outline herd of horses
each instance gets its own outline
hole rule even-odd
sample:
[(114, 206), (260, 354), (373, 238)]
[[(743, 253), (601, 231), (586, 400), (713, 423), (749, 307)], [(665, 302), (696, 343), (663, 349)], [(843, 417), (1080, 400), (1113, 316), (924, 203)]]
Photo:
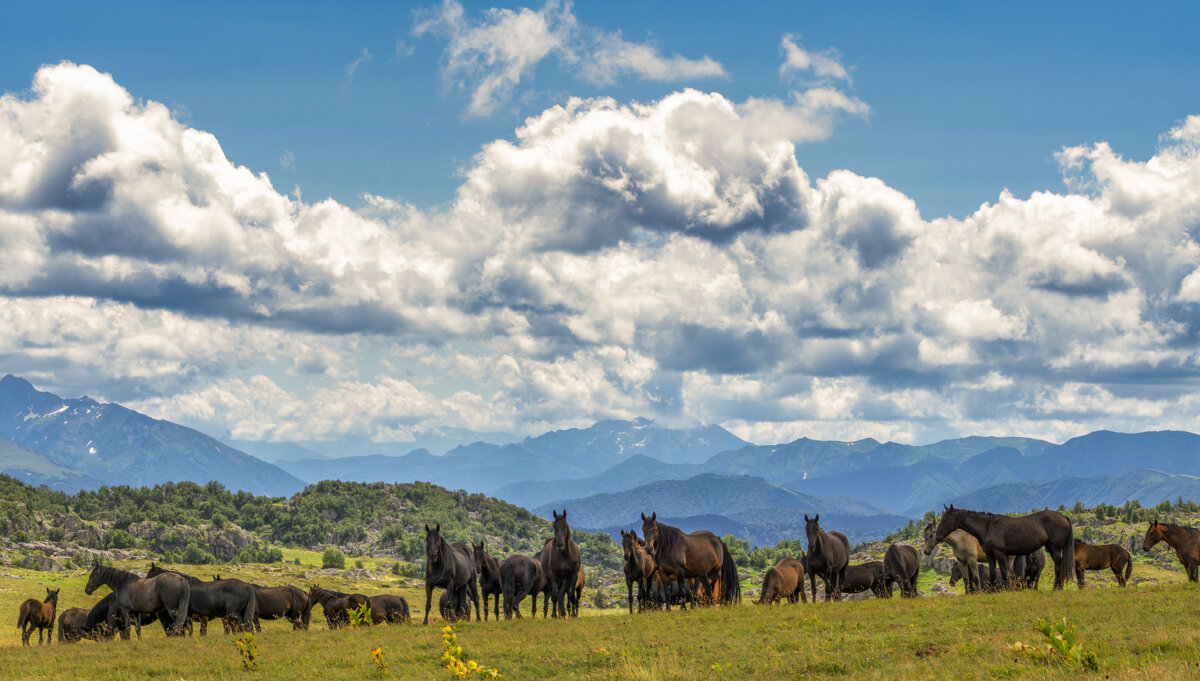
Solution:
[[(307, 593), (294, 585), (268, 587), (228, 578), (206, 581), (152, 564), (145, 576), (95, 563), (84, 590), (89, 595), (106, 585), (111, 592), (89, 609), (72, 607), (58, 615), (59, 641), (128, 639), (132, 629), (141, 637), (141, 626), (158, 621), (169, 636), (190, 634), (196, 621), (203, 636), (210, 620), (221, 619), (226, 633), (261, 630), (260, 620), (287, 619), (295, 629), (308, 629), (313, 605), (320, 604), (330, 629), (351, 625), (354, 615), (370, 615), (373, 624), (410, 622), (408, 603), (401, 596), (348, 594), (312, 585)], [(946, 543), (955, 558), (950, 584), (962, 580), (967, 594), (1018, 588), (1037, 588), (1049, 553), (1054, 569), (1054, 589), (1062, 589), (1073, 576), (1083, 588), (1085, 571), (1111, 569), (1120, 587), (1127, 585), (1133, 565), (1128, 550), (1113, 544), (1094, 546), (1076, 539), (1069, 517), (1051, 510), (1015, 517), (946, 506), (939, 522), (925, 527), (923, 553), (930, 556), (938, 544)], [(472, 605), (477, 620), (488, 617), (489, 597), (495, 597), (493, 612), (498, 621), (502, 599), (505, 618), (519, 617), (522, 600), (532, 597), (531, 615), (536, 617), (538, 595), (543, 597), (543, 618), (577, 616), (585, 572), (564, 511), (553, 511), (552, 533), (536, 556), (513, 554), (500, 561), (488, 555), (482, 542), (473, 546), (444, 539), (440, 525), (426, 526), (425, 613), (423, 623), (427, 625), (434, 588), (443, 589), (438, 608), (444, 620), (470, 619)], [(620, 532), (629, 610), (633, 614), (636, 584), (638, 609), (737, 603), (742, 599), (737, 568), (723, 540), (706, 530), (687, 533), (642, 513), (642, 537), (633, 530)], [(820, 516), (805, 517), (807, 550), (802, 556), (784, 559), (765, 571), (758, 604), (806, 601), (805, 577), (816, 602), (818, 577), (823, 581), (825, 600), (840, 600), (844, 594), (867, 592), (889, 599), (898, 587), (902, 597), (916, 597), (920, 558), (913, 547), (899, 543), (888, 546), (881, 559), (851, 566), (847, 536), (820, 528)], [(1200, 581), (1200, 529), (1154, 521), (1145, 532), (1143, 551), (1162, 541), (1174, 548), (1191, 582)], [(31, 598), (21, 604), (17, 625), (27, 646), (34, 628), (51, 643), (59, 591), (48, 589), (44, 601)]]

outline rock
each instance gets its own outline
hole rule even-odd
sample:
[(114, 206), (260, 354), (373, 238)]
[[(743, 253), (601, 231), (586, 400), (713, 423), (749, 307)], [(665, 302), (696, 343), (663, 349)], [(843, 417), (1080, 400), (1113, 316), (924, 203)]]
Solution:
[(223, 560), (231, 560), (235, 559), (239, 550), (243, 548), (258, 546), (258, 541), (246, 531), (236, 525), (228, 524), (218, 531), (209, 528), (208, 544), (210, 553)]

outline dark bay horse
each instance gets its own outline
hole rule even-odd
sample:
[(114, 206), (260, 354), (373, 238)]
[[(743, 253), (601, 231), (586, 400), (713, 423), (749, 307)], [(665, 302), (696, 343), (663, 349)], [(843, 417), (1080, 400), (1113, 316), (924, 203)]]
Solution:
[[(146, 576), (151, 578), (163, 574), (175, 574), (187, 580), (190, 586), (190, 596), (188, 606), (188, 615), (201, 622), (201, 635), (206, 635), (207, 623), (210, 619), (220, 619), (229, 618), (232, 631), (253, 631), (256, 611), (256, 596), (254, 588), (248, 583), (238, 579), (215, 579), (211, 581), (203, 581), (193, 576), (152, 564)], [(169, 624), (164, 621), (164, 630)]]
[(891, 544), (886, 551), (883, 562), (884, 568), (883, 580), (890, 592), (891, 584), (898, 584), (903, 598), (914, 598), (919, 596), (916, 585), (920, 566), (917, 552), (913, 547), (902, 544)]
[(877, 598), (890, 598), (892, 594), (884, 579), (884, 566), (883, 561), (870, 561), (862, 564), (847, 566), (839, 594), (851, 594), (869, 591)]
[(624, 560), (623, 570), (627, 586), (629, 610), (633, 614), (633, 585), (637, 583), (638, 593), (639, 611), (642, 610), (649, 598), (649, 591), (650, 579), (655, 570), (655, 562), (634, 531), (621, 530), (622, 551)]
[(1075, 546), (1075, 570), (1077, 583), (1080, 588), (1084, 586), (1086, 570), (1094, 570), (1111, 569), (1120, 587), (1125, 587), (1132, 570), (1132, 562), (1130, 553), (1122, 547), (1115, 544), (1093, 545), (1077, 539)]
[(674, 582), (684, 594), (685, 601), (694, 604), (695, 600), (686, 580), (690, 578), (699, 580), (703, 591), (703, 598), (709, 603), (718, 602), (725, 604), (740, 602), (741, 594), (736, 565), (723, 541), (710, 531), (702, 530), (685, 534), (679, 528), (657, 522), (655, 511), (650, 517), (641, 514), (643, 522), (643, 536), (656, 564), (657, 572), (662, 575), (664, 586), (668, 588), (666, 607), (670, 611), (671, 599), (669, 587)]
[(805, 514), (808, 549), (805, 561), (811, 585), (814, 603), (817, 599), (816, 584), (816, 576), (821, 576), (825, 585), (826, 600), (839, 600), (848, 565), (849, 551), (849, 543), (845, 535), (838, 532), (825, 532), (819, 528), (819, 513), (811, 519)]
[(358, 609), (365, 605), (369, 607), (369, 602), (366, 596), (361, 594), (350, 594), (324, 589), (314, 584), (309, 590), (309, 608), (314, 604), (321, 604), (327, 623), (327, 628), (334, 629), (349, 626), (351, 622), (349, 611)]
[(783, 558), (774, 566), (767, 569), (764, 575), (760, 597), (756, 603), (769, 605), (785, 599), (790, 603), (795, 603), (799, 600), (807, 601), (804, 586), (804, 567), (800, 560), (793, 558)]
[(115, 610), (123, 639), (128, 639), (130, 623), (134, 623), (139, 640), (142, 619), (133, 615), (146, 614), (156, 615), (160, 611), (166, 611), (167, 635), (181, 635), (185, 630), (188, 618), (191, 587), (187, 580), (177, 574), (167, 573), (148, 578), (143, 578), (133, 573), (97, 564), (92, 569), (84, 592), (89, 595), (101, 586), (108, 586), (116, 595), (110, 610)]
[(539, 556), (543, 571), (547, 577), (548, 591), (547, 598), (551, 601), (553, 617), (566, 617), (570, 611), (569, 603), (573, 598), (582, 563), (578, 546), (571, 537), (571, 533), (565, 510), (560, 514), (553, 510), (553, 536), (547, 540)]
[[(432, 591), (436, 586), (452, 592), (450, 597), (454, 602), (451, 612), (462, 612), (464, 603), (468, 598), (474, 603), (476, 620), (480, 621), (479, 602), (477, 587), (477, 572), (470, 547), (460, 542), (448, 542), (440, 536), (440, 523), (433, 528), (426, 525), (426, 560), (425, 580), (426, 600), (424, 624), (428, 624), (428, 616), (432, 603)], [(466, 606), (467, 617), (469, 620), (469, 602)]]
[(287, 619), (292, 625), (294, 630), (308, 630), (311, 613), (311, 604), (308, 594), (301, 589), (292, 585), (269, 587), (253, 584), (255, 599), (254, 625), (255, 631), (261, 631), (260, 620)]
[[(120, 616), (115, 606), (116, 592), (110, 592), (89, 610), (83, 626), (84, 635), (94, 640), (108, 640), (113, 639), (120, 628)], [(158, 619), (157, 613), (137, 613), (138, 624), (143, 625), (151, 624)]]
[(37, 629), (39, 636), (39, 645), (43, 645), (43, 631), (45, 631), (46, 643), (53, 643), (55, 619), (59, 590), (46, 588), (47, 596), (43, 602), (33, 598), (26, 599), (20, 606), (17, 627), (21, 629), (23, 646), (28, 646), (33, 630)]
[(85, 626), (88, 610), (84, 608), (73, 607), (65, 609), (59, 616), (58, 623), (58, 638), (60, 643), (76, 643), (86, 636)]
[(1176, 550), (1177, 556), (1186, 571), (1189, 581), (1194, 582), (1200, 581), (1200, 533), (1197, 529), (1178, 525), (1152, 521), (1144, 537), (1143, 550), (1147, 551), (1160, 541), (1164, 541)]
[(402, 623), (410, 620), (410, 613), (407, 601), (402, 596), (387, 594), (368, 596), (368, 604), (371, 611), (372, 623), (377, 625), (383, 623)]
[(978, 539), (988, 557), (989, 565), (994, 571), (998, 565), (1003, 585), (1009, 584), (1008, 556), (1027, 554), (1044, 547), (1052, 558), (1055, 568), (1054, 590), (1062, 589), (1074, 574), (1074, 536), (1071, 520), (1060, 512), (1047, 510), (1019, 517), (1011, 517), (984, 512), (957, 508), (946, 506), (935, 534), (936, 541), (941, 541), (956, 529), (963, 529)]
[(496, 619), (499, 619), (500, 599), (502, 592), (499, 563), (496, 559), (487, 554), (484, 544), (482, 541), (479, 545), (472, 545), (472, 549), (479, 582), (479, 592), (482, 598), (483, 606), (483, 619), (487, 622), (489, 609), (488, 602), (489, 596), (494, 595), (494, 612)]
[(1029, 554), (1016, 556), (1012, 562), (1013, 578), (1014, 586), (1032, 590), (1038, 590), (1041, 574), (1045, 567), (1046, 558), (1043, 550), (1039, 549)]
[(471, 613), (470, 606), (470, 601), (465, 599), (456, 603), (451, 590), (444, 590), (439, 599), (439, 612), (443, 620), (450, 622), (460, 620), (465, 620), (469, 621)]
[[(980, 583), (976, 590), (987, 592), (992, 592), (1000, 590), (998, 582), (999, 576), (998, 571), (994, 576), (990, 567), (986, 565), (977, 565), (977, 570)], [(964, 579), (961, 564), (956, 562), (952, 567), (949, 582), (951, 586), (955, 586), (957, 582)]]
[(504, 613), (506, 619), (511, 619), (514, 614), (521, 618), (519, 607), (522, 600), (528, 595), (533, 594), (533, 604), (532, 617), (537, 615), (537, 594), (545, 591), (547, 581), (539, 560), (520, 554), (512, 554), (499, 563), (501, 588), (504, 599)]

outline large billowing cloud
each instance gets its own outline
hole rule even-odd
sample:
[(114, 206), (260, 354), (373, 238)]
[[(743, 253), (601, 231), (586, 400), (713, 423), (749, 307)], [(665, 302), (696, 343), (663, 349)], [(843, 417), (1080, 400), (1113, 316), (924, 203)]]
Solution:
[(754, 440), (782, 440), (797, 436), (921, 438), (959, 433), (1020, 433), (1062, 438), (1091, 428), (1195, 427), (1200, 295), (1200, 117), (1191, 117), (1163, 135), (1156, 155), (1144, 161), (1121, 158), (1103, 143), (1059, 151), (1068, 189), (1018, 198), (1006, 192), (965, 218), (925, 220), (912, 200), (880, 180), (841, 170), (811, 179), (797, 162), (796, 145), (830, 135), (839, 116), (866, 114), (866, 105), (825, 82), (782, 99), (733, 100), (688, 88), (648, 103), (576, 98), (527, 119), (512, 138), (483, 146), (450, 205), (431, 211), (373, 195), (357, 210), (331, 201), (310, 204), (276, 191), (267, 177), (228, 161), (215, 137), (179, 123), (162, 104), (138, 101), (107, 75), (68, 62), (39, 70), (31, 93), (0, 98), (0, 354), (6, 371), (27, 374), (42, 386), (124, 399), (152, 412), (247, 438), (315, 439), (357, 436), (396, 440), (439, 425), (521, 432), (640, 414), (675, 423), (719, 422)]

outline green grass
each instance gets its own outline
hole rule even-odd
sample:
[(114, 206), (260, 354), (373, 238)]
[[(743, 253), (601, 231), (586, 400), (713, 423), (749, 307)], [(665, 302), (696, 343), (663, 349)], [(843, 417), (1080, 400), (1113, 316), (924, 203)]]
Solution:
[[(1038, 646), (1041, 636), (1032, 628), (1036, 619), (1067, 617), (1075, 626), (1082, 645), (1098, 654), (1102, 671), (1093, 678), (1192, 679), (1200, 675), (1200, 614), (1195, 607), (1197, 585), (1147, 582), (1137, 587), (1007, 593), (980, 596), (879, 600), (763, 607), (751, 605), (628, 615), (624, 609), (580, 611), (594, 616), (565, 621), (533, 619), (455, 625), (466, 656), (513, 679), (1077, 679), (1082, 673), (1056, 663), (1016, 657), (1004, 651), (1004, 645), (1019, 641)], [(381, 678), (370, 651), (381, 646), (394, 679), (451, 679), (450, 672), (440, 668), (441, 634), (435, 606), (430, 626), (406, 625), (346, 631), (326, 631), (318, 607), (311, 631), (294, 633), (286, 623), (266, 623), (257, 638), (258, 671), (243, 672), (233, 636), (212, 633), (206, 638), (166, 639), (157, 626), (144, 628), (142, 640), (22, 649), (15, 625), (0, 637), (0, 670), (18, 670), (27, 679), (350, 679)], [(65, 575), (6, 569), (0, 576), (0, 609), (15, 618), (19, 601), (44, 594), (43, 584), (62, 587), (60, 608), (90, 604), (106, 592), (83, 596), (84, 572)], [(385, 579), (354, 582), (326, 576), (318, 580), (333, 587), (372, 593), (388, 591), (406, 596), (419, 623), (425, 595), (410, 581), (389, 576)], [(221, 566), (220, 574), (307, 587), (313, 566)], [(191, 570), (205, 577), (216, 569)]]

